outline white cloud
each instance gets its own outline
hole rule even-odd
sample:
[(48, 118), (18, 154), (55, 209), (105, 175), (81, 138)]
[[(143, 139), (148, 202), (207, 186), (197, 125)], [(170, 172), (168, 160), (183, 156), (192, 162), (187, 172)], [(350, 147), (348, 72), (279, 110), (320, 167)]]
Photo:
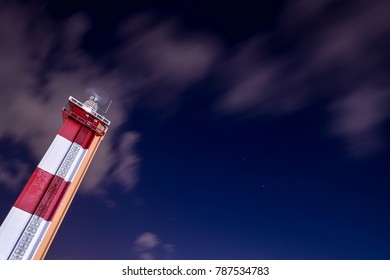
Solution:
[[(0, 71), (1, 103), (5, 105), (1, 111), (0, 126), (0, 138), (9, 135), (20, 141), (24, 141), (37, 161), (41, 158), (60, 127), (62, 122), (60, 108), (64, 106), (70, 94), (83, 101), (85, 88), (98, 87), (104, 89), (114, 101), (107, 116), (111, 121), (111, 126), (87, 173), (80, 190), (88, 193), (105, 194), (105, 185), (98, 183), (106, 178), (120, 184), (125, 191), (132, 190), (138, 179), (138, 167), (140, 158), (134, 148), (140, 137), (140, 133), (128, 132), (122, 135), (117, 133), (117, 129), (123, 125), (137, 100), (145, 100), (144, 96), (151, 95), (153, 105), (166, 107), (174, 102), (181, 90), (197, 81), (206, 75), (217, 56), (218, 50), (217, 44), (210, 38), (201, 34), (183, 37), (178, 37), (176, 32), (180, 29), (178, 23), (170, 21), (161, 22), (157, 25), (151, 25), (137, 33), (131, 34), (122, 31), (123, 44), (109, 54), (117, 66), (109, 71), (87, 54), (80, 46), (85, 35), (92, 27), (87, 15), (78, 12), (60, 24), (54, 24), (42, 14), (38, 14), (37, 9), (15, 5), (2, 5), (0, 11)], [(122, 30), (140, 30), (139, 24), (133, 25), (141, 18), (136, 16), (123, 25)], [(154, 94), (155, 87), (160, 89)]]
[[(114, 101), (107, 116), (112, 124), (83, 182), (81, 190), (88, 193), (106, 193), (106, 185), (98, 183), (107, 178), (121, 185), (125, 191), (133, 189), (138, 179), (138, 169), (141, 157), (137, 153), (135, 147), (142, 135), (135, 132), (118, 133), (118, 129), (127, 121), (129, 113), (139, 101), (165, 110), (177, 102), (186, 89), (212, 72), (218, 72), (222, 87), (225, 91), (217, 105), (219, 112), (225, 114), (285, 114), (295, 112), (317, 98), (316, 86), (330, 96), (333, 104), (330, 108), (333, 118), (331, 133), (344, 138), (352, 150), (365, 146), (362, 151), (370, 152), (384, 142), (378, 132), (382, 123), (389, 118), (390, 111), (382, 108), (388, 102), (390, 89), (385, 83), (387, 77), (381, 63), (388, 58), (387, 49), (380, 44), (390, 29), (389, 4), (385, 1), (374, 2), (361, 0), (354, 6), (348, 6), (332, 18), (326, 13), (330, 0), (308, 5), (306, 0), (300, 0), (286, 7), (285, 14), (306, 7), (300, 14), (280, 21), (280, 32), (284, 32), (294, 49), (279, 56), (269, 56), (268, 49), (274, 41), (270, 34), (256, 36), (238, 46), (232, 56), (222, 59), (221, 54), (228, 54), (216, 37), (203, 33), (185, 33), (176, 20), (157, 20), (150, 11), (130, 18), (121, 25), (120, 32), (122, 44), (107, 54), (114, 66), (109, 69), (86, 53), (80, 46), (85, 35), (93, 26), (85, 14), (78, 13), (59, 25), (55, 24), (38, 9), (14, 4), (0, 4), (0, 76), (1, 97), (0, 138), (9, 135), (18, 141), (23, 141), (38, 162), (62, 124), (60, 110), (70, 94), (82, 100), (84, 90), (89, 87), (102, 87)], [(335, 78), (332, 84), (320, 84), (317, 79), (323, 75)], [(25, 176), (25, 167), (17, 164), (20, 176)], [(333, 88), (343, 88), (342, 94), (331, 93)], [(4, 170), (0, 177), (6, 182), (9, 177)], [(330, 73), (333, 68), (340, 69), (342, 75)], [(309, 31), (314, 19), (317, 32)], [(360, 125), (354, 123), (357, 118)]]
[(288, 72), (286, 69), (293, 66), (294, 58), (269, 58), (265, 50), (267, 41), (265, 37), (261, 36), (256, 36), (239, 45), (234, 54), (221, 65), (220, 78), (222, 84), (225, 89), (225, 93), (216, 105), (219, 112), (249, 115), (255, 115), (266, 114), (277, 115), (295, 112), (307, 103), (308, 89), (305, 83), (306, 74), (300, 69)]
[(127, 62), (118, 65), (124, 75), (124, 83), (129, 84), (133, 90), (134, 96), (144, 101), (155, 108), (166, 108), (176, 103), (177, 99), (184, 90), (206, 76), (214, 68), (214, 64), (218, 59), (221, 51), (221, 47), (215, 37), (202, 33), (196, 33), (186, 34), (180, 27), (178, 22), (171, 20), (156, 21), (152, 13), (146, 12), (129, 19), (122, 24), (120, 35), (123, 41), (122, 45), (118, 50), (118, 60)]
[[(239, 46), (234, 55), (223, 64), (221, 83), (227, 90), (217, 105), (217, 110), (226, 114), (256, 115), (263, 114), (285, 114), (294, 112), (321, 98), (331, 101), (330, 111), (333, 121), (330, 133), (344, 139), (352, 155), (363, 155), (382, 147), (384, 141), (380, 132), (380, 127), (390, 116), (390, 111), (382, 104), (389, 104), (390, 96), (390, 88), (387, 83), (389, 70), (385, 63), (390, 57), (386, 45), (390, 32), (390, 2), (361, 0), (341, 3), (337, 10), (333, 0), (310, 1), (309, 0), (290, 1), (283, 11), (279, 24), (273, 33), (257, 35)], [(287, 50), (275, 56), (274, 46)]]
[(140, 259), (168, 259), (172, 258), (172, 257), (175, 252), (175, 244), (167, 243), (163, 243), (160, 239), (155, 233), (149, 232), (144, 232), (138, 236), (135, 240), (133, 244), (133, 248), (136, 253)]
[(134, 247), (135, 251), (141, 252), (150, 250), (157, 246), (160, 243), (159, 239), (156, 234), (155, 234), (151, 232), (145, 232), (138, 236), (134, 242)]
[[(126, 159), (124, 149), (117, 151), (111, 146), (116, 130), (125, 121), (127, 110), (127, 105), (118, 101), (127, 89), (121, 87), (120, 79), (112, 72), (103, 74), (102, 67), (94, 62), (90, 57), (79, 48), (82, 38), (88, 27), (87, 19), (84, 15), (78, 14), (70, 19), (60, 28), (55, 29), (48, 19), (35, 13), (33, 9), (16, 5), (3, 5), (0, 11), (0, 65), (0, 74), (1, 102), (2, 106), (0, 122), (0, 137), (10, 136), (17, 141), (22, 141), (29, 148), (37, 163), (48, 147), (62, 124), (61, 108), (65, 105), (70, 94), (83, 101), (85, 89), (92, 86), (104, 88), (114, 101), (107, 117), (112, 121), (109, 131), (82, 185), (81, 189), (88, 192), (101, 192), (102, 186), (98, 184), (106, 175), (112, 164), (117, 163), (117, 153), (121, 153), (120, 158)], [(26, 176), (23, 168), (19, 168), (16, 177), (22, 177)], [(3, 181), (9, 178), (4, 169), (1, 175)], [(47, 60), (54, 60), (48, 66)], [(68, 41), (68, 45), (61, 44)], [(134, 155), (134, 148), (130, 152)], [(127, 148), (132, 149), (128, 144)], [(34, 21), (34, 25), (29, 24)]]
[(67, 49), (76, 49), (80, 47), (83, 38), (87, 31), (91, 28), (91, 24), (89, 19), (84, 13), (78, 12), (80, 13), (75, 14), (68, 18), (64, 24), (63, 33), (63, 39), (62, 43), (64, 44)]
[(114, 165), (114, 169), (111, 174), (112, 178), (120, 184), (127, 191), (128, 191), (135, 187), (135, 186), (138, 181), (138, 170), (140, 162), (140, 157), (134, 149), (137, 143), (140, 139), (140, 134), (133, 132), (127, 132), (120, 136), (119, 142), (118, 149), (116, 153), (118, 155), (115, 160)]
[(334, 121), (331, 130), (335, 135), (342, 136), (347, 142), (351, 153), (357, 155), (370, 153), (382, 147), (384, 144), (381, 136), (379, 127), (389, 115), (388, 109), (389, 96), (384, 91), (380, 91), (373, 89), (362, 89), (362, 88), (352, 94), (339, 99), (331, 107), (334, 117)]
[(140, 259), (145, 260), (152, 260), (154, 259), (154, 255), (150, 253), (141, 253), (139, 256)]
[(30, 174), (31, 170), (29, 164), (19, 159), (15, 158), (1, 158), (0, 156), (1, 161), (0, 162), (0, 185), (4, 186), (8, 189), (15, 191), (20, 190), (23, 183), (26, 183), (26, 179)]

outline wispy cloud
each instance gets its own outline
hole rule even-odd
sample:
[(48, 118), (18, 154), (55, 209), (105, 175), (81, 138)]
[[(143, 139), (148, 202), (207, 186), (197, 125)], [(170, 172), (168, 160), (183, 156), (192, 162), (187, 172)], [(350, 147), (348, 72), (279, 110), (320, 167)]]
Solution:
[(138, 253), (139, 257), (142, 259), (154, 259), (153, 250), (156, 246), (158, 246), (160, 242), (158, 236), (153, 233), (149, 232), (145, 232), (138, 236), (134, 242), (134, 251)]
[(135, 187), (135, 186), (138, 181), (138, 171), (141, 159), (135, 149), (136, 144), (140, 141), (140, 134), (133, 132), (127, 132), (120, 136), (118, 148), (117, 153), (119, 156), (114, 164), (114, 170), (110, 176), (113, 180), (122, 185), (125, 190), (128, 191)]
[(219, 78), (225, 91), (216, 107), (219, 112), (225, 114), (231, 113), (257, 116), (263, 114), (268, 114), (279, 115), (294, 112), (299, 109), (305, 104), (310, 89), (307, 85), (306, 76), (304, 72), (300, 69), (292, 70), (296, 65), (296, 59), (293, 57), (282, 57), (272, 58), (268, 57), (266, 50), (267, 40), (264, 36), (254, 36), (254, 37), (238, 46), (231, 57), (228, 58), (220, 65)]
[(146, 233), (143, 233), (137, 237), (134, 243), (135, 249), (136, 251), (140, 251), (149, 250), (157, 246), (160, 242), (157, 236), (153, 233), (149, 232), (144, 232)]
[[(2, 109), (0, 113), (0, 138), (7, 136), (18, 142), (23, 141), (37, 162), (43, 155), (61, 124), (60, 109), (70, 94), (83, 100), (83, 93), (87, 87), (99, 87), (105, 90), (114, 101), (107, 117), (112, 121), (112, 125), (83, 183), (81, 190), (88, 193), (106, 193), (106, 184), (98, 184), (104, 179), (118, 183), (126, 192), (136, 185), (141, 155), (136, 152), (136, 145), (142, 137), (139, 132), (118, 130), (126, 123), (132, 109), (140, 103), (147, 104), (154, 108), (166, 110), (179, 104), (181, 95), (190, 87), (211, 74), (216, 75), (223, 92), (215, 107), (220, 114), (229, 114), (257, 116), (264, 114), (280, 115), (293, 113), (321, 97), (329, 101), (329, 111), (332, 121), (329, 125), (329, 133), (344, 140), (354, 155), (369, 153), (381, 147), (385, 143), (380, 133), (380, 127), (389, 117), (390, 111), (385, 104), (390, 104), (388, 78), (390, 9), (388, 1), (376, 1), (360, 0), (351, 3), (327, 0), (317, 1), (300, 0), (287, 2), (276, 27), (271, 33), (256, 34), (246, 41), (232, 47), (224, 46), (216, 35), (185, 31), (175, 19), (159, 19), (149, 12), (133, 16), (123, 21), (117, 28), (120, 44), (107, 53), (106, 57), (98, 60), (91, 55), (81, 46), (84, 36), (94, 27), (87, 15), (79, 12), (61, 22), (53, 22), (38, 5), (0, 3), (0, 80)], [(14, 188), (22, 188), (6, 172), (8, 164), (3, 160), (0, 165), (2, 171), (1, 180)], [(17, 176), (26, 177), (25, 167), (15, 162), (20, 171)]]
[(30, 175), (31, 171), (29, 164), (18, 158), (5, 157), (0, 155), (0, 162), (1, 160), (0, 169), (0, 184), (4, 185), (7, 188), (13, 190), (21, 185), (25, 183), (25, 179)]
[(333, 122), (330, 126), (329, 133), (343, 138), (353, 155), (363, 155), (381, 147), (383, 142), (380, 132), (380, 125), (390, 117), (390, 112), (386, 106), (390, 100), (390, 88), (388, 84), (389, 67), (387, 63), (390, 57), (388, 49), (390, 30), (390, 7), (388, 1), (371, 1), (361, 0), (352, 2), (327, 0), (317, 1), (298, 0), (289, 2), (282, 13), (278, 25), (273, 32), (255, 36), (237, 48), (234, 55), (227, 59), (221, 76), (222, 84), (226, 90), (217, 106), (218, 111), (231, 114), (251, 115), (292, 113), (320, 98), (330, 100), (329, 112), (332, 116)]
[(344, 96), (333, 103), (331, 109), (333, 112), (335, 120), (331, 128), (331, 132), (344, 138), (348, 145), (351, 154), (356, 155), (367, 154), (375, 151), (383, 147), (385, 144), (380, 134), (381, 130), (380, 127), (389, 116), (388, 109), (389, 97), (387, 93), (370, 88), (366, 89), (362, 88), (352, 94)]
[(211, 35), (200, 33), (189, 33), (182, 29), (179, 22), (169, 19), (157, 21), (152, 12), (145, 12), (128, 19), (121, 24), (119, 34), (122, 40), (122, 44), (117, 50), (116, 59), (120, 62), (116, 65), (123, 76), (124, 83), (129, 85), (132, 90), (132, 95), (155, 108), (165, 108), (177, 102), (177, 97), (187, 88), (203, 78), (214, 68), (214, 64), (218, 59), (221, 49), (217, 39)]
[(175, 252), (175, 245), (170, 243), (162, 243), (159, 237), (155, 233), (149, 232), (144, 232), (137, 237), (134, 242), (133, 245), (134, 250), (137, 254), (140, 259), (170, 259)]
[[(102, 74), (101, 67), (93, 62), (79, 47), (81, 37), (86, 30), (84, 17), (79, 15), (66, 21), (63, 26), (56, 27), (46, 18), (27, 5), (27, 7), (3, 4), (0, 10), (1, 25), (0, 30), (0, 59), (4, 62), (0, 66), (0, 85), (2, 89), (1, 100), (2, 106), (0, 122), (0, 137), (8, 136), (17, 141), (22, 141), (30, 150), (37, 162), (50, 144), (62, 122), (60, 108), (64, 106), (69, 95), (82, 96), (86, 88), (92, 85), (104, 88), (111, 93), (112, 99), (119, 95), (118, 91), (119, 81), (111, 74)], [(102, 179), (110, 166), (110, 159), (114, 162), (115, 151), (110, 151), (110, 139), (112, 135), (108, 134), (108, 140), (103, 144), (104, 148), (99, 152), (100, 156), (108, 158), (108, 164), (103, 161), (95, 163), (95, 169), (102, 172), (92, 171), (93, 176), (88, 176), (84, 184), (88, 187), (97, 186), (96, 182)], [(118, 103), (110, 113), (109, 118), (113, 120), (112, 131), (123, 123), (125, 109)], [(20, 190), (21, 186), (16, 186), (15, 180), (6, 180), (7, 176), (2, 175), (4, 183)], [(23, 177), (27, 175), (21, 170), (15, 177)], [(1, 169), (6, 170), (6, 164), (3, 160)], [(69, 33), (69, 25), (73, 31)], [(68, 41), (67, 45), (61, 44)]]
[[(178, 35), (181, 31), (179, 23), (171, 20), (156, 21), (150, 12), (130, 18), (118, 26), (118, 35), (122, 39), (122, 44), (108, 53), (111, 67), (107, 67), (106, 61), (95, 59), (81, 47), (85, 35), (93, 27), (88, 17), (80, 11), (62, 22), (53, 23), (42, 10), (16, 4), (1, 4), (0, 15), (0, 58), (2, 62), (0, 69), (1, 104), (6, 104), (1, 112), (0, 125), (0, 138), (7, 135), (18, 141), (23, 141), (30, 150), (37, 163), (46, 150), (62, 122), (59, 109), (64, 105), (69, 95), (83, 100), (85, 88), (94, 87), (104, 89), (114, 101), (107, 117), (112, 121), (109, 131), (97, 153), (80, 190), (88, 193), (105, 194), (107, 184), (98, 184), (103, 180), (118, 183), (125, 191), (132, 190), (138, 179), (138, 167), (141, 157), (137, 154), (135, 146), (141, 138), (140, 133), (129, 131), (123, 133), (118, 130), (125, 123), (136, 102), (145, 102), (153, 108), (167, 108), (176, 102), (180, 92), (205, 76), (211, 68), (219, 53), (219, 46), (212, 37), (202, 34), (186, 34)], [(21, 188), (15, 181), (11, 182), (5, 171), (1, 175), (3, 181), (17, 189)], [(21, 167), (18, 176), (27, 176)], [(2, 162), (3, 170), (6, 170), (6, 163)]]

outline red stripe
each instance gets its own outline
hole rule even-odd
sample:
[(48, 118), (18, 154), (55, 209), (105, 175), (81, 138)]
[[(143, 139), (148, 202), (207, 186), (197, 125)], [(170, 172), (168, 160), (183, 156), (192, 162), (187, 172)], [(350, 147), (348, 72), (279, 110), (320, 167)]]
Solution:
[(45, 171), (39, 168), (36, 168), (32, 175), (19, 196), (14, 205), (16, 207), (29, 213), (33, 214), (36, 208), (43, 196), (54, 176), (48, 172)]
[[(37, 167), (19, 196), (14, 205), (16, 207), (29, 213), (38, 215), (46, 220), (51, 219), (70, 183), (65, 181), (61, 178), (53, 175)], [(80, 124), (68, 117), (65, 121), (58, 134), (71, 141), (74, 141), (79, 144), (84, 148), (88, 148), (91, 141), (95, 133), (87, 127)]]
[(34, 214), (38, 216), (43, 218), (48, 221), (52, 218), (60, 202), (70, 183), (63, 180), (61, 177), (55, 176), (52, 181), (50, 185), (39, 204)]
[(82, 126), (74, 142), (82, 146), (83, 149), (88, 149), (88, 148), (95, 133), (94, 131), (89, 128), (85, 126)]
[(83, 125), (72, 118), (66, 118), (61, 128), (58, 133), (58, 134), (71, 141), (81, 145), (84, 149), (88, 149), (88, 148), (95, 133), (93, 130), (88, 127), (84, 125)]
[(79, 131), (82, 126), (80, 123), (75, 120), (71, 118), (66, 118), (61, 128), (58, 133), (60, 135), (72, 142), (73, 142), (77, 135), (78, 135)]
[(51, 211), (44, 216), (44, 219), (48, 221), (51, 221), (59, 206), (61, 202), (71, 183), (72, 182), (67, 182), (63, 180), (60, 192), (59, 193), (55, 200), (53, 202), (51, 206)]
[(70, 183), (63, 180), (61, 177), (55, 176), (37, 167), (22, 192), (15, 203), (14, 206), (29, 213), (42, 217), (47, 221), (51, 219), (57, 208)]
[[(67, 182), (62, 178), (55, 175), (47, 189), (40, 202), (34, 214), (47, 220), (51, 220), (59, 205), (67, 189), (71, 182)], [(84, 126), (82, 126), (75, 139), (74, 142), (80, 145), (84, 148), (89, 144), (91, 139), (94, 134), (92, 130)]]

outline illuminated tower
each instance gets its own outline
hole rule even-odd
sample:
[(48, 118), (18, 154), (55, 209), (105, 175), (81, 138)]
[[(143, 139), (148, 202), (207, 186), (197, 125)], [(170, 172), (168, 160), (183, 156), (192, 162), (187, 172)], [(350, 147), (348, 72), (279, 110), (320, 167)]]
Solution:
[(2, 224), (0, 228), (0, 259), (43, 259), (87, 170), (92, 159), (108, 128), (110, 121), (97, 112), (99, 97), (93, 94), (86, 102), (82, 103), (73, 97), (69, 97), (67, 105), (62, 110), (63, 124), (50, 146), (36, 168)]

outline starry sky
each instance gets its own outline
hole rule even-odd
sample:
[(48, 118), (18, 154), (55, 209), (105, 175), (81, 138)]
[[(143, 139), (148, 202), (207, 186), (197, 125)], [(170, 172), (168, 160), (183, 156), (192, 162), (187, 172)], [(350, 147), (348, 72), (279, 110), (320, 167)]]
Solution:
[(46, 259), (299, 259), (390, 259), (390, 149), (390, 2), (385, 0), (365, 0), (189, 1), (28, 1), (0, 1), (0, 178), (0, 222), (5, 217), (62, 124), (61, 110), (70, 95), (84, 102), (86, 89), (93, 87), (103, 90), (114, 102), (105, 116), (112, 121), (109, 130), (47, 254)]

